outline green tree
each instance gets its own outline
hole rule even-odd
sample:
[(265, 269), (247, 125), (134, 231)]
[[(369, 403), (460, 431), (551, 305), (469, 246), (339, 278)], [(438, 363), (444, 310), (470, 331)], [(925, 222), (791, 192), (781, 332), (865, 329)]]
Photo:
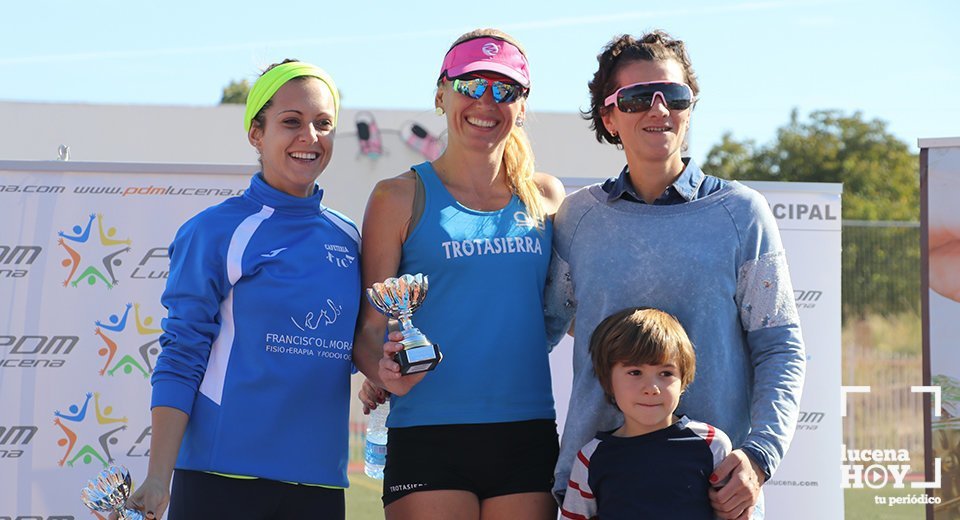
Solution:
[(919, 232), (916, 226), (902, 224), (890, 226), (850, 225), (854, 221), (917, 221), (919, 216), (919, 165), (917, 155), (911, 152), (908, 145), (891, 135), (882, 119), (865, 120), (859, 111), (849, 115), (836, 110), (813, 111), (807, 120), (801, 121), (794, 109), (788, 123), (779, 129), (773, 142), (759, 147), (750, 140), (738, 141), (729, 132), (709, 151), (705, 166), (706, 171), (724, 178), (746, 180), (843, 183), (843, 244), (842, 273), (845, 317), (861, 317), (873, 312), (884, 314), (919, 310), (920, 275)]
[(708, 153), (706, 171), (728, 179), (844, 183), (843, 218), (859, 220), (917, 220), (919, 216), (919, 177), (917, 156), (910, 151), (908, 145), (889, 133), (886, 122), (878, 119), (866, 121), (859, 111), (850, 116), (835, 110), (813, 111), (807, 121), (800, 121), (795, 109), (788, 124), (778, 129), (776, 140), (769, 145), (758, 147), (751, 141), (736, 141), (729, 132)]
[(227, 86), (223, 88), (222, 97), (220, 103), (223, 104), (245, 104), (250, 88), (250, 83), (245, 79), (238, 81), (232, 80)]
[(711, 174), (726, 179), (757, 180), (766, 176), (758, 170), (757, 158), (758, 154), (756, 145), (753, 140), (738, 141), (734, 139), (732, 133), (726, 131), (721, 138), (721, 142), (710, 149), (704, 169)]

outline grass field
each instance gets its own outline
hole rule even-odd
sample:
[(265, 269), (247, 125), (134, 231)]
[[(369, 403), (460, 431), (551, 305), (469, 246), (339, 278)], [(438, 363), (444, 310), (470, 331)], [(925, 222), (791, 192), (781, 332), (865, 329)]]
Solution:
[(882, 497), (882, 501), (889, 502), (892, 497), (899, 497), (909, 495), (918, 495), (921, 490), (908, 488), (898, 490), (890, 488), (877, 489), (845, 489), (845, 519), (850, 520), (868, 519), (873, 520), (921, 520), (925, 518), (924, 505), (896, 505), (878, 504), (876, 497)]
[(346, 491), (346, 517), (350, 520), (383, 520), (384, 516), (381, 498), (382, 494), (382, 481), (369, 478), (363, 472), (349, 474), (350, 486)]

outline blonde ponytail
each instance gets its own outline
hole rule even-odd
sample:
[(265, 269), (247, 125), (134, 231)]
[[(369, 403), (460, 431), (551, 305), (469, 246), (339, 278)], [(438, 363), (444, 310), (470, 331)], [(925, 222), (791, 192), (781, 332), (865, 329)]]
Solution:
[(534, 156), (528, 136), (522, 128), (514, 126), (506, 141), (503, 156), (503, 164), (506, 172), (507, 180), (513, 192), (517, 194), (526, 207), (528, 216), (539, 223), (545, 218), (541, 193), (534, 179), (535, 168), (534, 163)]

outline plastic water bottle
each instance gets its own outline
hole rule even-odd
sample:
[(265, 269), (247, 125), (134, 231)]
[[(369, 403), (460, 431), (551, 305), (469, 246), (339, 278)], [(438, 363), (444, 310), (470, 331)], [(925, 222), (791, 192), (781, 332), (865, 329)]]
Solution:
[(380, 405), (368, 415), (366, 430), (366, 438), (364, 456), (364, 473), (372, 478), (383, 479), (383, 474), (387, 451), (387, 435), (388, 429), (385, 424), (389, 411), (389, 401)]

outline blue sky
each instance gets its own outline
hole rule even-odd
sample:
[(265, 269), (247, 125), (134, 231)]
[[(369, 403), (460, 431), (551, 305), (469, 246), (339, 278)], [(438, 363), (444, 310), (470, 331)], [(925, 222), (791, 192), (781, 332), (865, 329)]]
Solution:
[(6, 2), (0, 34), (0, 100), (11, 101), (186, 105), (215, 105), (230, 79), (254, 79), (263, 66), (289, 56), (316, 63), (332, 73), (344, 95), (344, 106), (354, 108), (391, 108), (431, 112), (434, 84), (443, 54), (458, 35), (476, 27), (494, 26), (513, 34), (526, 46), (533, 74), (532, 111), (575, 112), (587, 105), (586, 83), (595, 71), (597, 53), (613, 35), (662, 28), (686, 41), (701, 85), (701, 99), (693, 117), (691, 153), (701, 159), (724, 132), (766, 144), (796, 107), (802, 116), (816, 109), (839, 109), (885, 120), (894, 134), (915, 148), (917, 137), (960, 137), (960, 2), (953, 0), (738, 1), (632, 2), (585, 1), (495, 2), (296, 1), (268, 2), (212, 2), (171, 0), (163, 2), (52, 1)]

